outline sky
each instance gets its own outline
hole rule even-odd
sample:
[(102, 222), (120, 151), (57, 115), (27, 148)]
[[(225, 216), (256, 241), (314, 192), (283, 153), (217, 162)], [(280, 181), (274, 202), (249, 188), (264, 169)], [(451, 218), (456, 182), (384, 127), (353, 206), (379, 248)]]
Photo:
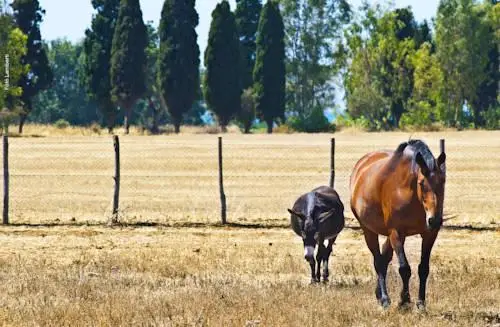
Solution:
[[(46, 13), (41, 28), (42, 37), (46, 40), (51, 40), (59, 38), (66, 38), (71, 41), (75, 42), (83, 39), (85, 29), (89, 28), (92, 17), (93, 11), (90, 0), (39, 0), (41, 7), (45, 9)], [(196, 8), (200, 18), (200, 22), (197, 31), (201, 54), (203, 54), (206, 46), (210, 24), (212, 11), (220, 0), (196, 0)], [(411, 6), (414, 12), (415, 18), (419, 21), (432, 18), (435, 14), (439, 0), (393, 0), (396, 7), (402, 7)], [(153, 21), (155, 25), (159, 25), (159, 21), (163, 4), (163, 0), (140, 0), (144, 22)], [(356, 7), (362, 2), (359, 0), (347, 0)], [(229, 0), (232, 9), (234, 10), (235, 6), (235, 0)]]

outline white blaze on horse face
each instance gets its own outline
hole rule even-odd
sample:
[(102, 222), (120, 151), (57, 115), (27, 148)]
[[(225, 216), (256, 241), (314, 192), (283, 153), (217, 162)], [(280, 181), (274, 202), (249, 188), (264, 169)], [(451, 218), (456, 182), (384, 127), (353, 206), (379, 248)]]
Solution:
[(307, 258), (315, 256), (314, 255), (314, 249), (316, 249), (312, 246), (305, 246), (304, 251), (305, 249), (304, 254), (304, 256)]

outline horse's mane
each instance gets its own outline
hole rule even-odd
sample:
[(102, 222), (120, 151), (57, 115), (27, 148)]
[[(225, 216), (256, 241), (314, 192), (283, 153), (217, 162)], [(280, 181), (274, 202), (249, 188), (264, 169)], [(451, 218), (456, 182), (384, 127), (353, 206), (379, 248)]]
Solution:
[(422, 157), (431, 171), (435, 169), (435, 159), (431, 151), (425, 142), (416, 139), (414, 140), (409, 140), (408, 142), (404, 142), (399, 145), (394, 154), (399, 157), (402, 155), (412, 159), (412, 169), (414, 170), (417, 168), (416, 157), (419, 152)]

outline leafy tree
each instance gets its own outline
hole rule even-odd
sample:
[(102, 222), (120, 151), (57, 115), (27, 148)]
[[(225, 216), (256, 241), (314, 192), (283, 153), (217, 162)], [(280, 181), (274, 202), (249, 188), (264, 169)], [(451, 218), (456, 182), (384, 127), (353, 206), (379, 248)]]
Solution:
[(225, 0), (218, 4), (212, 13), (212, 19), (204, 61), (206, 69), (204, 80), (204, 89), (205, 99), (209, 107), (217, 116), (220, 125), (223, 131), (226, 132), (226, 127), (233, 116), (240, 110), (242, 93), (240, 75), (240, 54), (238, 33), (234, 15), (230, 10), (229, 2)]
[(147, 30), (142, 18), (142, 12), (140, 6), (139, 0), (121, 0), (115, 29), (113, 39), (111, 53), (111, 90), (112, 100), (125, 110), (125, 122), (124, 120), (125, 133), (129, 134), (130, 118), (134, 104), (146, 91), (146, 82), (145, 78), (146, 70), (146, 62)]
[(242, 68), (241, 75), (243, 89), (247, 89), (253, 85), (253, 72), (255, 64), (257, 31), (260, 15), (262, 8), (261, 0), (236, 0), (237, 6), (235, 12), (236, 20), (238, 28), (241, 48), (240, 46), (242, 57)]
[(160, 86), (161, 94), (164, 98), (173, 123), (175, 128), (175, 132), (179, 133), (183, 115), (190, 110), (196, 97), (200, 79), (199, 75), (200, 53), (197, 41), (196, 27), (199, 21), (198, 15), (195, 8), (195, 0), (165, 0), (163, 7), (160, 28), (160, 46), (158, 80)]
[[(22, 64), (21, 59), (27, 52), (26, 44), (27, 42), (27, 36), (19, 29), (14, 27), (13, 21), (11, 16), (6, 14), (1, 14), (2, 10), (0, 5), (0, 57), (3, 63), (8, 63), (8, 74), (2, 74), (0, 81), (0, 119), (2, 124), (2, 128), (8, 133), (8, 126), (13, 119), (19, 114), (17, 108), (19, 98), (22, 94), (22, 88), (18, 86), (18, 82), (21, 77), (28, 72), (30, 66)], [(4, 68), (3, 72), (7, 71)]]
[(63, 39), (59, 39), (52, 41), (46, 47), (46, 51), (51, 69), (54, 75), (54, 82), (51, 88), (41, 92), (33, 99), (33, 110), (30, 120), (41, 123), (52, 123), (60, 119), (63, 119), (73, 125), (87, 125), (99, 119), (96, 112), (95, 104), (91, 102), (88, 98), (80, 77), (84, 69), (84, 64), (81, 58), (83, 50), (82, 43), (74, 44), (67, 40)]
[[(499, 55), (499, 45), (500, 39), (494, 33), (499, 33), (500, 25), (500, 4), (491, 5), (493, 4), (486, 2), (478, 7), (478, 14), (486, 26), (485, 33), (486, 43), (488, 47), (488, 60), (484, 70), (485, 78), (478, 88), (476, 96), (472, 103), (472, 107), (474, 111), (474, 120), (476, 127), (483, 126), (486, 124), (485, 115), (487, 115), (486, 111), (492, 110), (496, 107), (500, 107), (498, 97), (500, 78)], [(497, 16), (495, 20), (495, 7)]]
[(0, 81), (1, 85), (0, 90), (0, 110), (4, 108), (7, 104), (7, 97), (16, 98), (21, 96), (23, 90), (17, 84), (22, 75), (26, 74), (29, 68), (27, 65), (23, 65), (21, 62), (22, 57), (26, 54), (27, 50), (26, 46), (27, 36), (19, 29), (14, 26), (12, 18), (8, 15), (0, 14), (0, 57), (2, 60), (2, 66), (3, 68), (8, 61), (8, 75), (5, 74), (5, 67), (2, 71), (2, 77)]
[(90, 29), (85, 30), (85, 38), (83, 46), (84, 52), (84, 68), (81, 75), (87, 90), (88, 96), (97, 103), (101, 112), (104, 116), (110, 134), (114, 126), (117, 113), (117, 108), (111, 99), (111, 81), (110, 77), (111, 61), (111, 53), (114, 30), (117, 22), (120, 0), (92, 0), (92, 5), (97, 12), (93, 17)]
[(15, 23), (23, 33), (27, 35), (27, 53), (22, 57), (21, 62), (24, 65), (29, 65), (30, 69), (28, 73), (22, 75), (18, 84), (22, 89), (21, 99), (24, 107), (20, 114), (19, 133), (22, 133), (23, 127), (28, 115), (32, 109), (32, 100), (36, 94), (49, 87), (53, 79), (53, 75), (49, 65), (48, 59), (43, 46), (40, 30), (40, 23), (42, 22), (45, 11), (41, 8), (38, 0), (14, 0), (11, 5), (13, 9)]
[[(153, 26), (153, 22), (149, 21), (146, 25), (148, 37), (148, 44), (146, 48), (147, 67), (146, 82), (146, 91), (143, 100), (143, 106), (147, 109), (142, 111), (148, 113), (142, 116), (143, 124), (150, 126), (150, 131), (154, 134), (159, 133), (159, 125), (161, 117), (165, 110), (161, 103), (157, 81), (158, 69), (158, 62), (160, 47), (159, 35), (157, 29)], [(151, 115), (151, 124), (145, 123)]]
[(412, 96), (409, 102), (409, 110), (402, 116), (402, 124), (416, 126), (422, 128), (426, 127), (429, 123), (441, 120), (440, 114), (442, 105), (441, 100), (441, 95), (443, 84), (443, 76), (435, 53), (432, 53), (432, 44), (425, 42), (416, 53), (412, 59), (412, 63), (414, 67), (414, 84)]
[(284, 118), (285, 104), (285, 80), (286, 76), (285, 59), (284, 30), (283, 22), (278, 3), (273, 1), (268, 1), (263, 7), (258, 29), (257, 48), (257, 54), (254, 72), (254, 90), (256, 95), (257, 105), (257, 111), (266, 123), (268, 133), (272, 133), (273, 123), (277, 118)]
[(436, 41), (437, 55), (444, 75), (444, 89), (443, 100), (445, 104), (445, 115), (446, 123), (456, 126), (462, 125), (463, 119), (463, 107), (465, 103), (472, 104), (477, 100), (479, 86), (487, 79), (486, 69), (488, 62), (488, 53), (490, 49), (488, 34), (488, 27), (478, 14), (478, 9), (474, 4), (473, 0), (444, 0), (439, 3), (436, 21)]
[(310, 115), (311, 111), (318, 106), (323, 110), (334, 106), (335, 95), (334, 78), (344, 63), (343, 53), (341, 45), (343, 37), (343, 27), (350, 21), (351, 13), (349, 4), (344, 0), (321, 0), (317, 1), (303, 0), (281, 0), (280, 4), (282, 8), (283, 20), (285, 24), (286, 46), (287, 92), (287, 111), (306, 117)]
[(398, 12), (384, 12), (377, 7), (365, 9), (365, 18), (351, 29), (348, 39), (352, 60), (345, 78), (345, 82), (348, 109), (352, 117), (357, 118), (361, 116), (372, 120), (372, 129), (398, 127), (401, 116), (408, 108), (408, 102), (411, 96), (413, 88), (413, 69), (412, 60), (415, 50), (412, 30), (404, 32), (404, 23), (398, 19)]

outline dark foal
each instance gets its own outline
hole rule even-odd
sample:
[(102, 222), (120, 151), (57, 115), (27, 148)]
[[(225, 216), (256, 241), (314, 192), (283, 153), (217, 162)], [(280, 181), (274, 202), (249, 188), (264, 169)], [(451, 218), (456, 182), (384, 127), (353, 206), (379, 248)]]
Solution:
[[(400, 266), (399, 271), (403, 284), (400, 306), (410, 303), (409, 282), (411, 271), (404, 249), (405, 237), (420, 234), (422, 238), (421, 261), (418, 270), (420, 282), (417, 306), (420, 310), (425, 308), (426, 283), (429, 272), (429, 263), (431, 251), (443, 220), (444, 187), (446, 178), (445, 153), (441, 153), (436, 161), (427, 145), (419, 140), (413, 140), (401, 144), (394, 152), (381, 151), (369, 153), (360, 159), (355, 166), (350, 180), (352, 212), (360, 223), (367, 245), (373, 256), (377, 278), (376, 297), (384, 308), (390, 305), (386, 284), (386, 276), (389, 263), (395, 251)], [(378, 235), (388, 236), (380, 252)]]
[[(332, 251), (332, 247), (338, 235), (344, 226), (344, 207), (336, 191), (328, 186), (321, 186), (299, 197), (295, 203), (292, 209), (287, 209), (291, 215), (291, 226), (295, 233), (303, 239), (305, 259), (309, 262), (311, 269), (311, 283), (320, 282), (320, 278), (321, 264), (323, 264), (323, 280), (327, 281), (329, 276), (328, 265), (329, 258)], [(315, 261), (314, 252), (317, 244), (318, 248)], [(326, 248), (324, 241), (328, 241)]]

